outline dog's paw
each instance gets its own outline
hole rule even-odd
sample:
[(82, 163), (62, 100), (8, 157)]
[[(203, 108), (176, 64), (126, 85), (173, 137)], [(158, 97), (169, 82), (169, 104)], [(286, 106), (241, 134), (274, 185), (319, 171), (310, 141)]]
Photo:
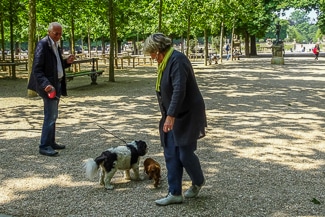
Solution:
[(124, 179), (127, 180), (131, 180), (131, 177), (129, 176), (125, 176)]
[(105, 185), (105, 189), (109, 190), (113, 190), (114, 188), (114, 186), (112, 185)]

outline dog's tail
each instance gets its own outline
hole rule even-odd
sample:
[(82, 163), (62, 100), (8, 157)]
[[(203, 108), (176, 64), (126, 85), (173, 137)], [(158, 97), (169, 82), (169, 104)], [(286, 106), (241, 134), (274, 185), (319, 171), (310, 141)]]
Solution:
[(97, 174), (98, 169), (99, 167), (95, 161), (94, 159), (90, 158), (89, 160), (88, 158), (84, 164), (84, 168), (86, 176), (89, 179), (93, 179)]

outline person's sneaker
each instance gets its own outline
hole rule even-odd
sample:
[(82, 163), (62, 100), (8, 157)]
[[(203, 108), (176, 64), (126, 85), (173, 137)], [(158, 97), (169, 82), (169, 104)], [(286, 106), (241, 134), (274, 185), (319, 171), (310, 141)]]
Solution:
[(184, 194), (185, 197), (188, 198), (193, 198), (197, 196), (201, 189), (205, 184), (205, 180), (204, 178), (203, 184), (199, 186), (195, 185), (192, 185)]
[(156, 204), (162, 206), (164, 206), (172, 204), (178, 204), (183, 202), (183, 196), (181, 195), (172, 195), (170, 192), (166, 197), (155, 201)]

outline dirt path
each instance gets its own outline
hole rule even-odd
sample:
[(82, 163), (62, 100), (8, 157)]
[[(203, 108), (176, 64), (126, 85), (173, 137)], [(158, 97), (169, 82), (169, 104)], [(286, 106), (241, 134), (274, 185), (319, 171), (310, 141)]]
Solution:
[[(113, 179), (116, 184), (115, 190), (108, 191), (99, 186), (97, 180), (87, 180), (84, 176), (81, 166), (84, 159), (96, 157), (104, 150), (113, 146), (121, 145), (120, 141), (98, 127), (97, 123), (127, 141), (142, 139), (149, 144), (149, 151), (147, 155), (159, 161), (163, 169), (163, 178), (166, 174), (164, 160), (159, 143), (157, 126), (159, 118), (159, 113), (154, 91), (155, 77), (155, 67), (143, 67), (116, 71), (116, 83), (108, 82), (108, 74), (98, 78), (98, 85), (91, 87), (89, 77), (80, 77), (68, 83), (68, 97), (61, 101), (59, 118), (57, 124), (57, 142), (67, 145), (67, 149), (60, 152), (60, 156), (55, 158), (38, 155), (38, 145), (42, 120), (42, 101), (38, 98), (26, 98), (26, 78), (14, 80), (0, 78), (0, 166), (0, 213), (13, 216), (204, 216), (325, 216), (325, 141), (325, 100), (325, 60), (315, 61), (311, 58), (286, 58), (284, 66), (271, 65), (268, 58), (255, 58), (205, 67), (200, 63), (194, 63), (197, 79), (206, 103), (208, 120), (207, 136), (199, 142), (198, 154), (201, 160), (207, 182), (198, 198), (185, 200), (184, 204), (158, 208), (153, 201), (167, 194), (167, 181), (163, 180), (160, 188), (154, 189), (151, 181), (147, 180), (129, 182), (122, 179), (122, 173), (118, 172)], [(190, 186), (189, 178), (184, 174), (184, 189)]]

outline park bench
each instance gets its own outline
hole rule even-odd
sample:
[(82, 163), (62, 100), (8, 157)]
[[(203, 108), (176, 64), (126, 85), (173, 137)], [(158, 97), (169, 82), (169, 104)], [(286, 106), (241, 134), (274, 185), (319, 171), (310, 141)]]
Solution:
[(153, 61), (151, 57), (150, 56), (138, 55), (118, 55), (118, 56), (114, 58), (117, 60), (116, 65), (117, 63), (117, 68), (119, 68), (118, 63), (120, 62), (121, 69), (123, 69), (124, 66), (123, 65), (124, 60), (128, 60), (127, 61), (128, 66), (130, 66), (132, 60), (132, 66), (134, 69), (137, 61), (137, 65), (140, 65), (142, 63), (143, 65), (147, 65), (145, 64), (149, 63), (151, 67), (153, 65)]
[(200, 57), (200, 59), (204, 58), (204, 54), (202, 53), (196, 52), (198, 53), (191, 53), (190, 55), (190, 59), (199, 59)]
[[(132, 65), (134, 69), (135, 67), (135, 57), (134, 57), (130, 55), (126, 52), (124, 53), (119, 53), (115, 58), (114, 56), (115, 62), (115, 68), (119, 68), (123, 69), (124, 65), (124, 60), (126, 60), (129, 67), (131, 63), (132, 60)], [(104, 64), (108, 64), (109, 63), (109, 59), (110, 55), (107, 53), (104, 54), (96, 54), (96, 58), (97, 56), (98, 60), (100, 60), (104, 62)], [(120, 63), (120, 67), (119, 65)]]
[(5, 71), (6, 71), (6, 67), (9, 67), (9, 76), (13, 76), (13, 74), (14, 74), (16, 70), (16, 66), (23, 65), (25, 65), (26, 72), (28, 69), (28, 62), (26, 61), (17, 61), (13, 62), (3, 61), (5, 62), (0, 62), (0, 67), (2, 67), (2, 70)]
[[(89, 59), (75, 60), (72, 64), (72, 65), (76, 65), (78, 66), (76, 71), (74, 72), (70, 71), (66, 72), (66, 77), (67, 81), (70, 81), (74, 79), (74, 77), (86, 76), (90, 76), (92, 85), (96, 85), (97, 83), (97, 77), (103, 74), (104, 70), (98, 70), (98, 58), (91, 58), (93, 59)], [(90, 70), (80, 71), (80, 64), (83, 63), (88, 63), (88, 62), (92, 63), (92, 67)]]
[(150, 65), (151, 67), (153, 64), (153, 58), (152, 60), (151, 56), (139, 55), (134, 55), (135, 59), (137, 59), (138, 66), (139, 64), (140, 66), (140, 61), (144, 64), (142, 65), (146, 65), (147, 63), (147, 59), (148, 61), (148, 62)]
[(134, 69), (135, 67), (135, 57), (128, 54), (119, 54), (116, 58), (115, 56), (116, 63), (116, 67), (119, 68), (118, 65), (119, 59), (120, 61), (121, 69), (123, 69), (123, 64), (124, 60), (127, 60), (128, 67), (130, 64), (132, 59), (132, 65)]

